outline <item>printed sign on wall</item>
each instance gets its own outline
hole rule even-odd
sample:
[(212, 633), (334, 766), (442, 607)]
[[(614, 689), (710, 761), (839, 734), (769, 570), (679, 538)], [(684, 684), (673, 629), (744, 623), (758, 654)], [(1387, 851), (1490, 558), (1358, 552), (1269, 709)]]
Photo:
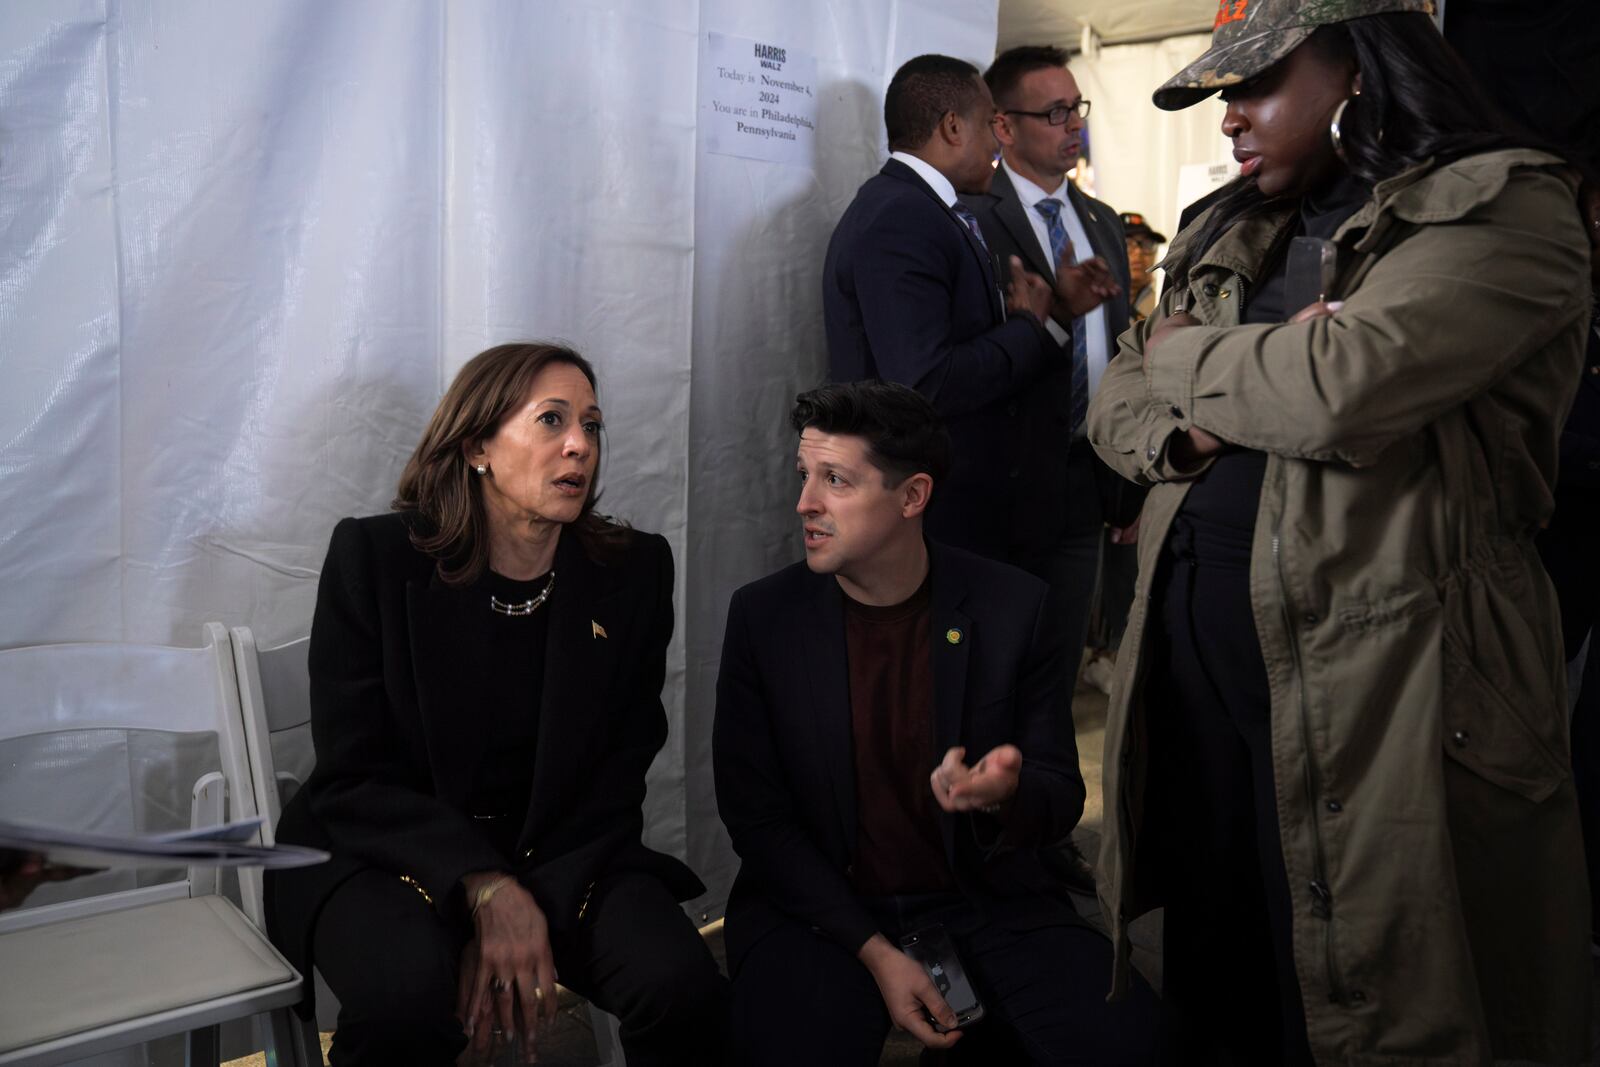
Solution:
[(701, 124), (708, 152), (795, 165), (812, 165), (816, 115), (816, 58), (780, 44), (708, 32), (703, 52), (700, 91)]

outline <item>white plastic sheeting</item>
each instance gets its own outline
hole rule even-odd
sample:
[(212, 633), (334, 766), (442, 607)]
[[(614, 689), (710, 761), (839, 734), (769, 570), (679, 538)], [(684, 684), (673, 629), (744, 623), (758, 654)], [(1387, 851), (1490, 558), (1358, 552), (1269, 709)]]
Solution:
[[(818, 58), (818, 156), (812, 168), (781, 167), (722, 155), (700, 155), (696, 180), (696, 245), (688, 482), (688, 558), (680, 606), (689, 612), (686, 761), (696, 774), (708, 773), (715, 680), (729, 595), (735, 588), (798, 558), (794, 434), (786, 422), (796, 392), (826, 380), (826, 355), (821, 306), (821, 264), (831, 230), (861, 184), (885, 159), (882, 94), (899, 63), (924, 52), (941, 52), (966, 59), (982, 70), (993, 56), (997, 7), (989, 0), (938, 0), (866, 5), (842, 0), (808, 0), (781, 12), (735, 0), (702, 0), (701, 26), (740, 36), (777, 40)], [(689, 861), (718, 893), (736, 869), (709, 790), (688, 789)]]
[(1065, 47), (1077, 44), (1086, 26), (1108, 44), (1127, 43), (1202, 31), (1209, 35), (1219, 9), (1215, 0), (1009, 0), (1001, 6), (999, 25), (999, 47), (1003, 49), (1020, 44), (1054, 43)]
[(1170, 238), (1176, 234), (1180, 208), (1179, 175), (1185, 164), (1223, 165), (1235, 170), (1231, 142), (1220, 133), (1224, 106), (1216, 96), (1176, 113), (1156, 109), (1150, 99), (1154, 89), (1209, 48), (1209, 35), (1201, 34), (1136, 44), (1108, 45), (1091, 54), (1074, 55), (1069, 64), (1084, 96), (1094, 102), (1089, 119), (1096, 195), (1120, 211), (1142, 212), (1157, 230)]
[[(562, 337), (597, 361), (608, 424), (604, 508), (671, 539), (679, 564), (679, 626), (666, 690), (673, 735), (653, 771), (648, 813), (653, 841), (691, 859), (719, 900), (732, 866), (715, 812), (708, 759), (713, 685), (726, 598), (735, 586), (797, 557), (787, 410), (794, 392), (822, 378), (819, 270), (831, 224), (884, 155), (879, 102), (890, 73), (911, 54), (938, 50), (984, 63), (994, 51), (995, 0), (707, 0), (418, 2), (359, 0), (217, 4), (199, 0), (8, 0), (0, 9), (0, 589), (0, 646), (86, 639), (192, 644), (204, 619), (249, 624), (268, 646), (305, 632), (329, 531), (339, 516), (380, 511), (446, 380), (475, 351), (510, 338)], [(789, 167), (697, 152), (697, 56), (707, 30), (758, 38), (816, 55), (822, 94), (814, 165)]]

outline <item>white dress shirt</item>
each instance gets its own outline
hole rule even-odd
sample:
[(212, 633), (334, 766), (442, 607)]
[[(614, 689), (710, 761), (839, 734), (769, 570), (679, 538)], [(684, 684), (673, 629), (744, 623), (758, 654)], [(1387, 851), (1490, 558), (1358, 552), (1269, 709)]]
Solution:
[(953, 207), (957, 201), (956, 192), (951, 182), (943, 174), (930, 164), (916, 156), (900, 151), (895, 151), (890, 154), (891, 159), (897, 160), (912, 168), (940, 197), (947, 207)]
[[(1093, 258), (1095, 253), (1086, 230), (1075, 209), (1066, 189), (1066, 179), (1054, 192), (1047, 192), (1002, 162), (1022, 204), (1042, 253), (1043, 260), (1053, 266), (1046, 220), (1035, 208), (1037, 202), (1051, 196), (1063, 204), (1061, 218), (1069, 239), (1074, 263)], [(1110, 357), (1109, 325), (1104, 303), (1085, 314), (1088, 386), (1091, 400), (1097, 390)], [(1066, 344), (1068, 332), (1052, 318), (1045, 324), (1058, 343)], [(1081, 427), (1077, 436), (1082, 436), (1085, 430)]]

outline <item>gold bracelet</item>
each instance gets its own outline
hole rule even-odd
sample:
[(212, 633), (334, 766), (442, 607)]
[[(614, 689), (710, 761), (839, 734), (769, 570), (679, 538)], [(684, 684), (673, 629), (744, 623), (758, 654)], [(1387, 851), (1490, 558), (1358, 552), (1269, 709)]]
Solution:
[(484, 886), (476, 893), (470, 912), (470, 917), (475, 917), (479, 910), (488, 903), (501, 887), (514, 880), (512, 875), (505, 875)]
[(402, 874), (398, 876), (401, 881), (415, 889), (430, 907), (433, 905), (433, 899), (426, 889), (416, 880), (409, 875)]

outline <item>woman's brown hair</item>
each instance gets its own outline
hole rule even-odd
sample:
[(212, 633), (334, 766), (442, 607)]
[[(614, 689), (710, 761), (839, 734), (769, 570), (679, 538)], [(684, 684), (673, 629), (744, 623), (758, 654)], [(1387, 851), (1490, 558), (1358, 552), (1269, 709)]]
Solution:
[[(562, 362), (578, 368), (597, 391), (596, 374), (587, 360), (568, 347), (548, 342), (518, 342), (495, 346), (476, 355), (461, 368), (442, 398), (401, 476), (393, 509), (413, 513), (423, 521), (412, 524), (411, 539), (417, 549), (437, 559), (438, 576), (449, 585), (467, 585), (477, 580), (488, 564), (487, 521), (478, 480), (466, 462), (467, 446), (492, 437), (507, 416), (522, 406), (537, 376), (548, 366)], [(602, 560), (630, 536), (629, 528), (594, 511), (600, 493), (594, 481), (572, 529), (590, 556)]]

